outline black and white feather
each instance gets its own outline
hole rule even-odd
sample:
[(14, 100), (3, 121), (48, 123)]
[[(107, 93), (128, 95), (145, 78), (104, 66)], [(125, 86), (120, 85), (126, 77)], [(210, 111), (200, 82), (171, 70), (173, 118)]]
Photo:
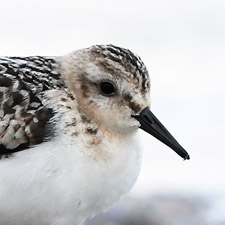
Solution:
[(38, 57), (26, 57), (22, 58), (18, 57), (10, 57), (0, 58), (0, 155), (7, 154), (25, 149), (33, 145), (40, 143), (51, 134), (46, 132), (47, 128), (51, 126), (49, 122), (51, 117), (53, 116), (53, 110), (43, 104), (43, 94), (46, 90), (62, 88), (63, 87), (63, 83), (57, 70), (57, 65), (52, 57), (51, 58), (36, 56)]

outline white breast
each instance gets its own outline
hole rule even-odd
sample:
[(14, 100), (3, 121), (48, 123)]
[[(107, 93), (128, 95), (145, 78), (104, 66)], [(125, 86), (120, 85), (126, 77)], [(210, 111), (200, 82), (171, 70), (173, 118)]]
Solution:
[(1, 160), (0, 167), (0, 224), (9, 225), (81, 225), (85, 219), (90, 217), (99, 212), (107, 209), (123, 195), (129, 191), (135, 182), (139, 173), (142, 153), (139, 147), (136, 132), (119, 140), (115, 140), (114, 145), (108, 145), (106, 140), (104, 148), (106, 154), (101, 155), (94, 149), (84, 149), (79, 146), (74, 146), (62, 136), (51, 142), (48, 142), (29, 150), (17, 153), (13, 157)]

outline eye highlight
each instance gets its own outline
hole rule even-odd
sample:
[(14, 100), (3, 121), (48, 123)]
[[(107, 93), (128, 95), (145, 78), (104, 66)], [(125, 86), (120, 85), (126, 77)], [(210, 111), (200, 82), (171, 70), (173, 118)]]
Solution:
[(116, 89), (114, 83), (113, 83), (109, 81), (102, 81), (100, 84), (100, 90), (103, 95), (110, 96), (114, 95), (116, 93)]

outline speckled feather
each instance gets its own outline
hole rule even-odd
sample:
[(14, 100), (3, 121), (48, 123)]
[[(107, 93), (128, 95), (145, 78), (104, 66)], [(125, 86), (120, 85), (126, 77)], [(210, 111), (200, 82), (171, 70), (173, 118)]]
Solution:
[(63, 83), (57, 70), (57, 66), (53, 58), (42, 57), (36, 56), (38, 57), (10, 57), (0, 58), (0, 155), (7, 154), (25, 149), (32, 145), (41, 143), (45, 138), (49, 138), (52, 134), (49, 128), (47, 134), (46, 129), (52, 125), (48, 122), (53, 115), (53, 110), (43, 104), (43, 94), (46, 90), (63, 88)]

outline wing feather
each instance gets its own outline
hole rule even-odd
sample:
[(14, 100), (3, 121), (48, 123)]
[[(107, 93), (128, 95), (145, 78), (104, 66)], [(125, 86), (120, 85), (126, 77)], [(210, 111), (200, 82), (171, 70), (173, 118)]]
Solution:
[(48, 90), (62, 87), (62, 82), (56, 69), (57, 65), (53, 58), (46, 58), (36, 56), (38, 57), (28, 57), (22, 58), (18, 57), (4, 58), (0, 58), (0, 155), (8, 154), (26, 149), (32, 146), (43, 142), (48, 134), (47, 131), (50, 125), (50, 119), (53, 115), (53, 110), (50, 108), (43, 105), (43, 93)]

